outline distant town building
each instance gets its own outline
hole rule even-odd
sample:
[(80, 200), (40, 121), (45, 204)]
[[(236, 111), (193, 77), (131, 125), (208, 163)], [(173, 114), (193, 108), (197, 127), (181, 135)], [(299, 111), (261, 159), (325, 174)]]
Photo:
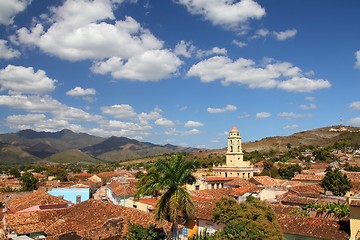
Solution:
[(242, 150), (242, 139), (238, 130), (236, 126), (233, 126), (229, 133), (228, 139), (228, 143), (226, 155), (226, 164), (221, 166), (213, 166), (213, 172), (215, 176), (228, 178), (239, 177), (243, 179), (249, 179), (253, 177), (254, 169), (253, 164), (249, 161), (244, 161), (244, 154)]

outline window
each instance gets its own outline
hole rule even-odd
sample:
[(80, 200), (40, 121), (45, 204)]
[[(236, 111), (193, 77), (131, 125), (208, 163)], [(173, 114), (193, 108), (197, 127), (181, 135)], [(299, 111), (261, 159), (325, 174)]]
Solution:
[(77, 204), (81, 202), (81, 195), (76, 195), (76, 204)]
[(245, 173), (243, 173), (242, 176), (243, 179), (245, 179)]
[(137, 205), (135, 204), (133, 204), (133, 208), (137, 208)]
[(200, 186), (198, 185), (196, 185), (195, 188), (195, 190), (200, 190)]

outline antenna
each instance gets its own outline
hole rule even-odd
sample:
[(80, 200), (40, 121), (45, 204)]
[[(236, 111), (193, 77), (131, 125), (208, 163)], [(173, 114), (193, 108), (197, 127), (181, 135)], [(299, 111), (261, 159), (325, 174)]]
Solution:
[(343, 126), (343, 120), (341, 115), (340, 118), (340, 126)]

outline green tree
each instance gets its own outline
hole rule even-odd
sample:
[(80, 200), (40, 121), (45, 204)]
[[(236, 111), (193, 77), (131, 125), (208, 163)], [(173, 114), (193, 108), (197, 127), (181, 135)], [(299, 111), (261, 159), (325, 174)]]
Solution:
[(125, 239), (128, 240), (140, 240), (138, 239), (145, 240), (152, 240), (161, 239), (159, 236), (159, 232), (156, 231), (155, 225), (150, 225), (149, 227), (145, 228), (141, 225), (139, 224), (133, 224), (129, 222), (129, 229), (127, 234), (126, 235)]
[(344, 195), (351, 189), (352, 185), (351, 181), (348, 178), (346, 174), (342, 174), (339, 170), (339, 169), (332, 170), (332, 169), (333, 168), (329, 167), (326, 169), (326, 173), (321, 183), (321, 186), (327, 191), (331, 191), (334, 195), (338, 196), (342, 196)]
[(12, 168), (9, 170), (9, 174), (15, 177), (15, 178), (19, 178), (21, 176), (20, 171), (16, 168)]
[(228, 198), (223, 198), (216, 203), (212, 219), (214, 222), (226, 224), (225, 225), (224, 229), (219, 231), (215, 235), (216, 239), (240, 239), (263, 240), (261, 239), (280, 240), (283, 238), (280, 226), (278, 224), (274, 213), (269, 205), (257, 199), (249, 198), (246, 202), (238, 204), (234, 199)]
[(39, 180), (35, 177), (34, 177), (32, 173), (28, 172), (25, 172), (20, 178), (21, 183), (21, 187), (23, 191), (29, 191), (36, 190), (37, 188), (37, 184)]
[(190, 195), (185, 186), (187, 183), (191, 184), (195, 182), (195, 178), (193, 174), (196, 165), (194, 161), (191, 160), (183, 161), (183, 155), (179, 154), (175, 154), (170, 157), (170, 159), (162, 159), (157, 161), (154, 166), (149, 169), (148, 173), (141, 178), (137, 185), (137, 191), (136, 196), (137, 198), (143, 195), (161, 195), (157, 202), (155, 210), (155, 217), (159, 220), (167, 220), (173, 223), (173, 239), (177, 239), (178, 224), (179, 220), (185, 222), (190, 219), (194, 212), (194, 205)]
[(287, 164), (281, 164), (279, 169), (278, 171), (280, 176), (285, 179), (290, 179), (294, 177), (295, 173), (296, 172), (301, 173), (302, 169), (302, 167), (298, 164), (291, 164), (285, 165)]

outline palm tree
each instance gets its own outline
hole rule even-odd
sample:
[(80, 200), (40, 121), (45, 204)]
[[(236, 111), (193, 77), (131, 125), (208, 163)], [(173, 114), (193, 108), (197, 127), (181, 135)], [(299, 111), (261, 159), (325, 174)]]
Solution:
[(177, 228), (179, 219), (180, 221), (185, 222), (191, 218), (195, 210), (193, 202), (190, 195), (185, 186), (187, 183), (191, 184), (195, 182), (195, 178), (192, 174), (196, 169), (196, 163), (193, 161), (185, 161), (182, 154), (175, 154), (170, 157), (170, 159), (163, 159), (156, 162), (154, 166), (149, 169), (148, 173), (141, 178), (137, 185), (137, 191), (136, 196), (137, 198), (143, 195), (151, 195), (160, 196), (157, 202), (155, 210), (155, 217), (159, 220), (167, 220), (173, 223), (173, 239), (178, 239), (178, 230)]

